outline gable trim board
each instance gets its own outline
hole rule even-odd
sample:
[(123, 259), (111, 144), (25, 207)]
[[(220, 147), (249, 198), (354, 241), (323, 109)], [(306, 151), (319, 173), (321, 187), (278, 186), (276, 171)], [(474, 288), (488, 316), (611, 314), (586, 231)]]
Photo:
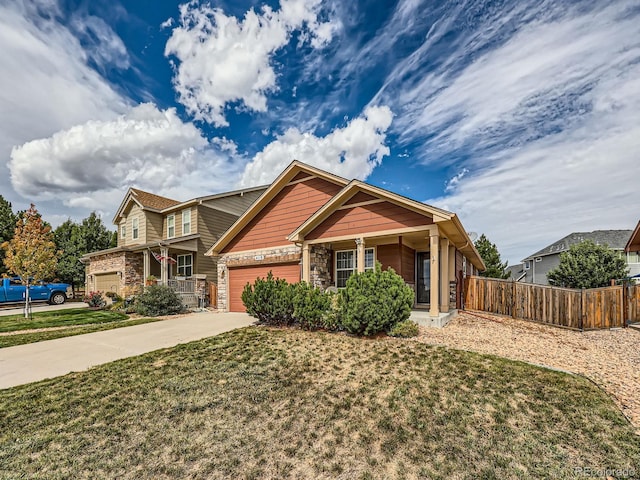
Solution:
[[(349, 181), (294, 160), (254, 203), (205, 254), (218, 258), (218, 279), (227, 279), (219, 283), (218, 309), (238, 308), (238, 298), (241, 292), (237, 284), (237, 273), (230, 273), (235, 269), (252, 267), (254, 272), (269, 271), (269, 264), (277, 268), (287, 262), (291, 270), (291, 260), (297, 259), (300, 273), (295, 278), (309, 280), (312, 262), (317, 267), (318, 249), (329, 251), (332, 258), (334, 249), (350, 248), (358, 251), (359, 258), (364, 258), (364, 246), (367, 241), (377, 245), (393, 245), (385, 252), (403, 252), (402, 244), (404, 235), (407, 242), (423, 251), (441, 252), (432, 254), (431, 280), (432, 302), (431, 310), (436, 316), (440, 309), (448, 309), (448, 282), (456, 276), (449, 266), (456, 250), (462, 253), (478, 271), (485, 268), (479, 255), (455, 214), (393, 193), (357, 180)], [(331, 266), (323, 265), (323, 275), (330, 275)], [(443, 261), (442, 274), (440, 279), (439, 261), (440, 253)], [(320, 262), (327, 261), (323, 252)], [(407, 261), (403, 258), (393, 263)]]

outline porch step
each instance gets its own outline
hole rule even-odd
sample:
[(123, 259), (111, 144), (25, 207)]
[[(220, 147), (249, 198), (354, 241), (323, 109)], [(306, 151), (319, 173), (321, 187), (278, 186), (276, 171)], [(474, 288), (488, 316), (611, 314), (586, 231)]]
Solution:
[(411, 314), (409, 319), (417, 323), (422, 326), (441, 328), (447, 325), (449, 321), (457, 315), (458, 311), (456, 310), (451, 310), (448, 312), (439, 314), (438, 317), (434, 317), (430, 316), (428, 310), (412, 310)]

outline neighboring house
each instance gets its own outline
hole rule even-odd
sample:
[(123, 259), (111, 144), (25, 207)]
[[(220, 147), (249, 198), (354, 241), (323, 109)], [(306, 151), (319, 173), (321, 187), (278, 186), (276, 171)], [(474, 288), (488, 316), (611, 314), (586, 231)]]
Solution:
[(512, 278), (522, 282), (548, 285), (547, 273), (558, 266), (560, 263), (560, 254), (568, 249), (573, 245), (580, 243), (585, 240), (590, 240), (599, 245), (606, 245), (610, 248), (617, 251), (622, 255), (631, 234), (631, 230), (597, 230), (592, 232), (578, 232), (572, 233), (524, 259), (517, 272), (512, 272)]
[(626, 259), (629, 270), (632, 277), (640, 274), (640, 220), (632, 233), (624, 249)]
[(113, 220), (118, 229), (118, 247), (87, 254), (81, 259), (86, 266), (86, 290), (121, 293), (124, 287), (143, 285), (148, 277), (154, 275), (162, 284), (173, 278), (197, 279), (215, 283), (217, 275), (215, 260), (203, 254), (218, 238), (264, 191), (265, 186), (197, 198), (181, 202), (133, 188), (129, 189)]
[(357, 180), (350, 181), (294, 160), (278, 177), (259, 198), (220, 238), (206, 254), (218, 259), (218, 307), (220, 311), (245, 311), (240, 297), (244, 286), (271, 271), (276, 276), (292, 282), (303, 280), (323, 289), (330, 287), (342, 288), (351, 274), (373, 268), (376, 260), (380, 262), (383, 268), (392, 267), (414, 289), (416, 307), (428, 308), (431, 317), (456, 307), (457, 294), (455, 287), (463, 273), (472, 274), (484, 269), (483, 262), (456, 215)]

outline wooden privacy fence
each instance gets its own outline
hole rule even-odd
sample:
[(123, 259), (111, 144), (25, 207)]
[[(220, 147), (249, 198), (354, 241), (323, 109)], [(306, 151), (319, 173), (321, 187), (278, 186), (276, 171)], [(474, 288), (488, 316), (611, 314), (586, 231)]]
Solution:
[(593, 289), (578, 290), (516, 282), (512, 281), (472, 276), (465, 279), (464, 286), (464, 309), (476, 310), (559, 326), (582, 330), (589, 329), (599, 329), (626, 326), (627, 322), (640, 321), (640, 286), (616, 286)]

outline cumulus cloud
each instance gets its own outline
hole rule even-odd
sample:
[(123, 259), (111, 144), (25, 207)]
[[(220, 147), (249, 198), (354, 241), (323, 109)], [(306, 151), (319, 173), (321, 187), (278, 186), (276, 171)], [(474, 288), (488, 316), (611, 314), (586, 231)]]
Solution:
[[(196, 169), (196, 152), (209, 144), (194, 125), (182, 122), (176, 114), (175, 109), (159, 110), (152, 104), (142, 104), (111, 121), (90, 121), (56, 133), (50, 137), (31, 141), (13, 149), (9, 165), (13, 187), (24, 196), (45, 198), (82, 194), (95, 198), (95, 192), (134, 184), (159, 189), (176, 184), (181, 176)], [(69, 203), (75, 205), (81, 201), (81, 197)]]
[(362, 116), (351, 120), (344, 128), (337, 128), (324, 137), (318, 137), (312, 133), (302, 131), (291, 127), (256, 155), (251, 163), (247, 165), (240, 181), (240, 186), (249, 186), (270, 183), (292, 160), (299, 160), (350, 179), (354, 178), (365, 179), (389, 152), (389, 148), (385, 145), (386, 133), (392, 122), (393, 114), (387, 106), (367, 107)]
[(226, 15), (221, 9), (190, 2), (181, 6), (179, 26), (174, 29), (165, 49), (165, 55), (175, 57), (178, 63), (173, 81), (179, 100), (195, 118), (219, 126), (227, 126), (224, 111), (227, 104), (237, 102), (252, 111), (267, 111), (266, 94), (277, 89), (277, 76), (272, 63), (273, 54), (288, 44), (294, 31), (300, 31), (302, 39), (308, 38), (313, 48), (320, 48), (331, 40), (336, 24), (329, 22), (323, 22), (318, 19), (321, 0), (281, 0), (279, 11), (264, 5), (260, 14), (252, 9), (247, 12), (242, 20)]

